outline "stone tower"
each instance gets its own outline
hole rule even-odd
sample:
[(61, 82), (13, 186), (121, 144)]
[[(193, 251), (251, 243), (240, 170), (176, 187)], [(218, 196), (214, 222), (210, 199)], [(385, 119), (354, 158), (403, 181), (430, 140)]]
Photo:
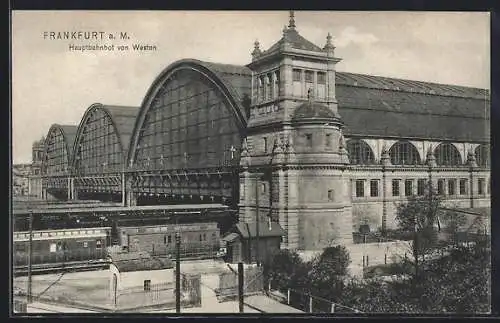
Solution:
[(45, 144), (45, 139), (43, 136), (39, 141), (35, 141), (32, 146), (32, 161), (30, 169), (29, 179), (28, 186), (28, 194), (32, 196), (41, 197), (43, 196), (42, 183), (42, 160), (44, 152)]
[(328, 33), (326, 45), (321, 48), (302, 37), (296, 29), (294, 13), (290, 12), (289, 25), (284, 28), (282, 38), (267, 50), (262, 51), (257, 40), (252, 55), (252, 62), (247, 66), (253, 71), (251, 107), (246, 139), (243, 145), (241, 161), (239, 219), (244, 222), (255, 222), (259, 213), (259, 221), (277, 221), (286, 232), (281, 248), (308, 250), (320, 249), (333, 244), (344, 244), (352, 241), (352, 221), (350, 183), (346, 168), (349, 163), (342, 133), (343, 124), (338, 112), (335, 94), (335, 64), (341, 60), (334, 57), (334, 46)]

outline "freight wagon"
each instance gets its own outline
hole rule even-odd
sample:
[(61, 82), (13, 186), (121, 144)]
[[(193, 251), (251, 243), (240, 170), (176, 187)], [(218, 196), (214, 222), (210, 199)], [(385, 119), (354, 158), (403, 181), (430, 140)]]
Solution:
[(217, 256), (220, 248), (220, 230), (215, 222), (208, 223), (182, 224), (177, 225), (173, 224), (150, 226), (122, 227), (118, 228), (118, 240), (122, 248), (131, 252), (140, 251), (146, 251), (154, 255), (170, 255), (175, 258), (176, 238), (176, 232), (179, 232), (181, 241), (180, 246), (181, 257), (211, 258)]
[[(81, 261), (100, 260), (106, 258), (106, 249), (110, 242), (111, 227), (98, 227), (94, 228), (88, 228), (32, 231), (32, 264), (42, 264), (59, 263)], [(28, 264), (29, 250), (29, 232), (13, 232), (13, 240), (14, 266), (23, 266)]]

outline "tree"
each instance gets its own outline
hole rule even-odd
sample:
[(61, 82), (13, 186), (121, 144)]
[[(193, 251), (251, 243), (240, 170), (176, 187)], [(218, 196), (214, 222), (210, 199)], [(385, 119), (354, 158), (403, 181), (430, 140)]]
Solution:
[(289, 288), (300, 288), (307, 284), (303, 278), (308, 276), (308, 272), (310, 268), (307, 263), (303, 261), (297, 252), (284, 249), (285, 250), (280, 250), (273, 254), (264, 265), (264, 272), (267, 279), (271, 281), (274, 288), (284, 292)]
[(266, 279), (272, 281), (272, 287), (286, 294), (289, 288), (291, 290), (290, 297), (290, 303), (294, 306), (302, 310), (307, 311), (308, 301), (308, 293), (310, 292), (311, 280), (310, 273), (312, 269), (312, 263), (304, 261), (297, 252), (284, 249), (276, 252), (268, 259), (264, 265), (264, 272)]
[(320, 256), (313, 260), (312, 265), (312, 269), (310, 274), (311, 280), (311, 294), (317, 296), (333, 301), (337, 301), (339, 300), (345, 285), (344, 281), (348, 273), (348, 267), (351, 261), (349, 254), (345, 246), (338, 246), (325, 248), (323, 252)]
[(455, 212), (450, 210), (446, 210), (442, 216), (443, 222), (445, 222), (446, 226), (444, 230), (450, 236), (452, 243), (456, 245), (458, 242), (458, 234), (460, 230), (467, 222), (465, 214), (460, 212)]
[(408, 233), (413, 232), (411, 255), (411, 259), (406, 261), (410, 261), (414, 268), (413, 274), (418, 279), (420, 272), (421, 263), (425, 260), (425, 256), (435, 250), (437, 246), (438, 237), (435, 228), (438, 224), (438, 214), (442, 200), (436, 193), (430, 183), (426, 187), (424, 196), (411, 196), (407, 203), (403, 203), (398, 206), (397, 211), (396, 220), (400, 229)]

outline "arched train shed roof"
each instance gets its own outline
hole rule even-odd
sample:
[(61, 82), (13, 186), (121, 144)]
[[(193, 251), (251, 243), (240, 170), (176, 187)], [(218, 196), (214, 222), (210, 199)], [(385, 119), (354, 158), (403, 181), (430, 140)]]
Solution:
[(72, 155), (73, 159), (77, 149), (77, 144), (88, 119), (92, 112), (99, 110), (103, 111), (107, 115), (108, 115), (114, 127), (119, 138), (123, 153), (126, 155), (128, 150), (135, 122), (139, 111), (139, 107), (104, 105), (100, 103), (93, 103), (85, 112), (80, 123), (73, 146), (73, 153)]
[(77, 133), (78, 127), (74, 125), (66, 125), (52, 124), (49, 130), (45, 139), (44, 146), (44, 153), (46, 153), (48, 147), (48, 143), (51, 137), (51, 134), (58, 131), (62, 134), (66, 147), (67, 154), (68, 158), (68, 165), (71, 161), (72, 155), (72, 150)]
[(245, 131), (247, 124), (246, 100), (250, 101), (251, 83), (251, 78), (252, 72), (248, 67), (236, 65), (215, 63), (192, 59), (183, 59), (175, 62), (166, 67), (157, 77), (153, 82), (146, 94), (143, 101), (134, 127), (134, 131), (131, 140), (131, 148), (127, 159), (129, 163), (132, 161), (139, 138), (139, 132), (154, 98), (163, 88), (173, 74), (181, 70), (190, 70), (199, 73), (204, 79), (209, 81), (223, 95), (225, 100), (232, 108), (238, 127), (243, 131)]

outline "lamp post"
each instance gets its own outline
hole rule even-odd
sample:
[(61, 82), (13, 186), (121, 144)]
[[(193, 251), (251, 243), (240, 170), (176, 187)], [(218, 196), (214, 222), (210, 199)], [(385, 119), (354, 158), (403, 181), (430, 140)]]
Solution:
[(175, 236), (176, 242), (176, 284), (175, 288), (176, 292), (175, 297), (176, 295), (176, 313), (180, 313), (181, 303), (180, 278), (181, 280), (180, 269), (180, 235), (179, 228), (177, 227)]
[(33, 211), (31, 210), (31, 206), (30, 204), (29, 217), (29, 244), (28, 265), (28, 276), (27, 297), (27, 302), (30, 303), (32, 302), (32, 267), (33, 245), (33, 240), (32, 242), (33, 234)]

